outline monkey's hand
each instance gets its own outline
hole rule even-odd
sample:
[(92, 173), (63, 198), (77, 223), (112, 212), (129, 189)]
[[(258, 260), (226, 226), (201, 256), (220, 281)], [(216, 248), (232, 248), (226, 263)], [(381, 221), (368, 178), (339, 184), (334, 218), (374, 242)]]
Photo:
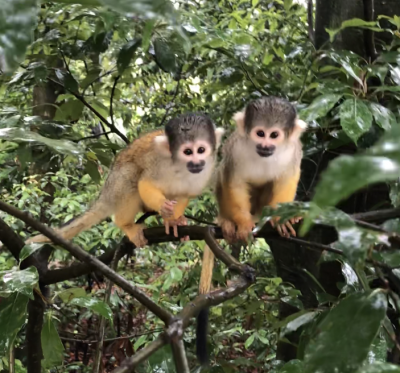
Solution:
[(161, 205), (160, 213), (162, 217), (164, 220), (169, 219), (171, 219), (174, 215), (174, 206), (176, 205), (177, 201), (175, 201), (165, 200), (162, 206)]
[[(173, 228), (173, 232), (175, 237), (178, 237), (178, 226), (187, 226), (187, 220), (184, 215), (183, 215), (176, 219), (165, 219), (164, 222), (166, 232), (168, 235), (171, 227)], [(189, 236), (183, 236), (185, 237), (181, 238), (181, 242), (187, 241), (190, 239)]]
[(222, 233), (225, 240), (228, 244), (232, 244), (237, 240), (235, 224), (232, 221), (221, 218), (220, 219), (219, 217), (218, 222), (221, 227)]
[(279, 219), (281, 218), (277, 217), (270, 220), (271, 225), (275, 228), (276, 228), (281, 237), (290, 237), (292, 234), (295, 238), (296, 236), (296, 232), (291, 224), (295, 224), (299, 222), (302, 218), (303, 217), (295, 217), (288, 220), (284, 223), (282, 224), (278, 224)]

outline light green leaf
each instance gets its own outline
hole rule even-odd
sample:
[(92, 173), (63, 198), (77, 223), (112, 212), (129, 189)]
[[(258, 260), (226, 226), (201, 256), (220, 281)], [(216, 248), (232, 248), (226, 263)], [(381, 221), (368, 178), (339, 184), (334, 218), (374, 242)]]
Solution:
[(248, 349), (253, 343), (255, 339), (255, 333), (253, 333), (245, 342), (245, 348)]
[(335, 29), (326, 29), (326, 30), (330, 36), (330, 41), (333, 42), (334, 38), (335, 35), (342, 30), (346, 28), (353, 27), (357, 27), (364, 28), (372, 30), (376, 32), (380, 32), (384, 30), (378, 27), (376, 22), (374, 21), (366, 21), (362, 19), (357, 18), (353, 18), (342, 22), (341, 26), (339, 28)]
[(107, 319), (111, 321), (113, 320), (113, 315), (111, 309), (108, 304), (107, 304), (103, 301), (94, 298), (88, 297), (84, 297), (78, 298), (78, 297), (73, 299), (68, 303), (71, 305), (76, 305), (82, 307), (88, 308), (89, 309), (93, 312), (102, 316)]
[(52, 148), (58, 152), (62, 154), (67, 153), (75, 155), (82, 153), (82, 149), (72, 142), (67, 140), (62, 140), (50, 139), (40, 135), (37, 133), (19, 128), (2, 128), (0, 131), (0, 139), (6, 140), (18, 143), (22, 142), (29, 143), (40, 143)]
[(340, 122), (343, 129), (350, 138), (356, 143), (360, 136), (369, 130), (372, 124), (372, 115), (367, 105), (362, 101), (354, 98), (348, 99), (340, 106)]
[(339, 100), (343, 96), (340, 94), (327, 94), (318, 97), (305, 109), (299, 113), (300, 117), (306, 122), (309, 122), (321, 117), (325, 116), (333, 107)]
[(60, 105), (57, 109), (56, 114), (54, 120), (64, 122), (75, 121), (79, 120), (82, 114), (84, 108), (84, 104), (79, 100), (78, 100), (74, 98), (68, 100)]
[(378, 332), (386, 312), (387, 302), (385, 295), (381, 292), (375, 292), (370, 294), (364, 294), (356, 293), (349, 296), (342, 301), (334, 308), (329, 313), (321, 322), (318, 326), (314, 336), (306, 347), (304, 360), (305, 364), (305, 372), (310, 373), (320, 372), (321, 373), (332, 373), (336, 372), (347, 373), (352, 373), (359, 368), (367, 357), (371, 345)]
[(385, 130), (388, 130), (393, 126), (397, 124), (396, 118), (393, 112), (390, 110), (381, 105), (376, 103), (370, 102), (369, 104), (372, 114), (374, 117), (376, 122), (379, 126)]
[(45, 244), (42, 243), (33, 243), (29, 244), (26, 244), (22, 249), (19, 256), (19, 260), (22, 261), (31, 255), (39, 249)]
[(75, 287), (77, 288), (73, 288), (67, 289), (59, 293), (58, 295), (64, 303), (67, 303), (71, 301), (72, 299), (77, 298), (81, 298), (86, 297), (86, 293), (84, 289), (79, 287)]
[(0, 303), (0, 352), (3, 356), (7, 355), (7, 352), (14, 341), (17, 334), (25, 322), (27, 314), (27, 304), (29, 299), (27, 296), (20, 293), (15, 293), (6, 298), (2, 299)]
[(168, 0), (102, 0), (98, 0), (103, 4), (118, 12), (120, 12), (123, 16), (128, 17), (133, 14), (142, 16), (145, 18), (159, 18), (166, 19), (175, 23), (177, 15), (172, 3)]
[(174, 281), (178, 282), (181, 281), (182, 277), (182, 272), (178, 267), (174, 267), (172, 268), (171, 269), (171, 277)]
[(152, 32), (154, 28), (155, 22), (154, 20), (148, 20), (145, 25), (144, 28), (142, 38), (142, 48), (145, 52), (148, 50), (150, 43)]
[(36, 268), (33, 266), (23, 270), (12, 270), (8, 271), (0, 272), (0, 294), (4, 295), (13, 293), (18, 292), (28, 297), (32, 298), (33, 294), (33, 288), (37, 285), (39, 278), (38, 273)]
[(15, 70), (23, 60), (27, 49), (33, 39), (33, 31), (36, 26), (39, 0), (3, 0), (0, 5), (0, 56), (4, 56), (0, 61), (0, 69), (5, 72), (9, 73)]
[(267, 66), (268, 65), (271, 63), (274, 57), (274, 55), (273, 54), (265, 53), (263, 60), (263, 64)]
[(42, 368), (47, 369), (52, 368), (56, 366), (62, 365), (63, 359), (64, 347), (62, 343), (50, 314), (48, 314), (43, 325), (41, 333), (41, 341), (43, 354), (44, 358), (42, 361)]
[(135, 352), (136, 351), (137, 351), (139, 347), (140, 347), (144, 344), (145, 344), (148, 338), (148, 336), (147, 335), (143, 335), (141, 336), (140, 336), (138, 340), (135, 342), (133, 347)]
[(293, 332), (294, 331), (313, 320), (319, 313), (317, 312), (309, 312), (305, 313), (300, 315), (300, 316), (289, 322), (283, 327), (281, 331), (281, 335), (282, 337), (289, 333)]

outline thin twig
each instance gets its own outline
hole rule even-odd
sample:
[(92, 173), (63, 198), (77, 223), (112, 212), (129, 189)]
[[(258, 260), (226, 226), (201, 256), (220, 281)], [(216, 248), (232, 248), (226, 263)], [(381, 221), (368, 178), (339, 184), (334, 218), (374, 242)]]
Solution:
[(168, 115), (177, 96), (179, 91), (180, 83), (181, 79), (179, 79), (177, 83), (176, 89), (174, 95), (172, 99), (169, 103), (170, 106), (167, 108), (159, 126), (160, 127), (162, 127), (163, 126)]
[(103, 132), (99, 134), (95, 135), (93, 135), (85, 137), (82, 138), (77, 140), (72, 140), (75, 142), (80, 143), (78, 142), (90, 139), (98, 138), (102, 136), (106, 136), (113, 133), (112, 131), (107, 131), (109, 132)]
[(120, 75), (118, 75), (114, 80), (114, 82), (111, 93), (110, 100), (110, 115), (112, 126), (116, 127), (115, 126), (114, 118), (113, 105), (113, 101), (116, 87), (119, 79), (120, 79)]

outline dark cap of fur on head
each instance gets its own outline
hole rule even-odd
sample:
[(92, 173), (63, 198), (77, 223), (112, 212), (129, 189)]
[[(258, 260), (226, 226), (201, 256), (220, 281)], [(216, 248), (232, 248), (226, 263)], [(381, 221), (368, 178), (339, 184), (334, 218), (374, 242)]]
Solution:
[(280, 126), (286, 133), (290, 134), (294, 128), (297, 114), (295, 107), (285, 99), (272, 96), (265, 96), (252, 101), (248, 104), (245, 110), (245, 119), (244, 124), (246, 132), (249, 133), (256, 122), (260, 122), (269, 127), (276, 125)]
[(194, 141), (196, 139), (203, 139), (209, 142), (213, 150), (215, 150), (216, 144), (215, 126), (211, 119), (207, 115), (200, 113), (187, 113), (189, 114), (184, 114), (176, 118), (170, 120), (165, 127), (165, 132), (168, 138), (171, 150), (176, 150), (182, 143)]

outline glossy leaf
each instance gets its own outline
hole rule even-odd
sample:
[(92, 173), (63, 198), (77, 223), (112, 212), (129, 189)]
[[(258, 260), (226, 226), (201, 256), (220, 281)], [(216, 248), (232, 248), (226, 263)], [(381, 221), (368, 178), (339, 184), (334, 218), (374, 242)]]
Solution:
[(83, 103), (79, 100), (74, 98), (66, 101), (60, 105), (57, 109), (56, 114), (54, 119), (58, 121), (68, 122), (69, 121), (76, 121), (80, 119), (83, 111), (84, 107)]
[(282, 367), (279, 369), (278, 373), (303, 373), (304, 371), (304, 365), (303, 361), (295, 359), (288, 362)]
[(324, 116), (328, 113), (339, 100), (343, 96), (340, 94), (327, 94), (318, 97), (305, 109), (300, 112), (300, 116), (305, 122), (309, 122)]
[(26, 51), (33, 39), (33, 29), (36, 28), (39, 0), (5, 0), (1, 2), (0, 19), (0, 56), (3, 56), (0, 66), (2, 71), (9, 73), (16, 69), (24, 59)]
[(28, 297), (32, 297), (33, 292), (33, 288), (37, 285), (39, 278), (37, 270), (35, 267), (30, 267), (23, 270), (13, 270), (2, 272), (0, 272), (0, 294), (10, 294), (18, 292)]
[(87, 308), (91, 310), (93, 312), (102, 316), (107, 319), (111, 321), (113, 320), (113, 315), (109, 305), (104, 302), (94, 298), (88, 297), (83, 297), (79, 298), (75, 298), (70, 301), (69, 304)]
[(33, 243), (29, 244), (26, 244), (22, 249), (19, 256), (20, 261), (22, 261), (34, 253), (44, 245), (45, 244), (39, 243)]
[(356, 143), (360, 136), (369, 130), (372, 124), (372, 115), (367, 105), (363, 101), (356, 99), (347, 99), (340, 107), (340, 123), (342, 127), (348, 136)]
[(358, 18), (354, 18), (347, 20), (343, 21), (340, 27), (336, 29), (328, 29), (327, 31), (330, 36), (330, 41), (333, 42), (335, 37), (337, 33), (346, 28), (353, 27), (357, 27), (369, 29), (378, 32), (384, 31), (382, 29), (378, 27), (377, 23), (374, 21), (366, 21), (362, 19)]
[(102, 0), (98, 0), (103, 4), (120, 13), (125, 16), (138, 15), (142, 16), (145, 18), (162, 18), (167, 19), (171, 21), (175, 21), (177, 15), (172, 3), (168, 0)]
[(282, 337), (289, 333), (290, 333), (297, 330), (297, 329), (310, 322), (318, 315), (318, 312), (307, 312), (292, 320), (285, 325), (281, 330), (281, 335)]
[(369, 104), (372, 114), (375, 119), (376, 123), (382, 128), (385, 130), (389, 130), (391, 127), (396, 125), (397, 121), (395, 116), (392, 111), (379, 104), (371, 102)]
[(72, 299), (77, 298), (81, 298), (86, 297), (86, 293), (84, 289), (82, 288), (76, 287), (78, 288), (73, 288), (67, 289), (59, 293), (58, 295), (64, 303), (67, 303), (71, 301)]
[(173, 267), (172, 269), (171, 267), (171, 277), (174, 281), (178, 282), (181, 281), (183, 275), (181, 270), (177, 267)]
[(334, 308), (329, 313), (320, 323), (314, 336), (311, 340), (306, 348), (305, 355), (305, 372), (310, 373), (318, 372), (323, 373), (339, 372), (344, 373), (352, 373), (359, 368), (367, 357), (371, 345), (380, 328), (381, 323), (385, 316), (387, 304), (386, 297), (381, 291), (368, 294), (353, 294), (344, 299)]
[(77, 155), (81, 153), (81, 148), (72, 142), (67, 140), (62, 140), (50, 139), (40, 135), (37, 133), (19, 128), (0, 128), (0, 139), (7, 140), (19, 143), (21, 142), (26, 143), (38, 143), (43, 144), (53, 149), (62, 154), (67, 153)]
[(92, 179), (95, 183), (99, 184), (101, 180), (101, 176), (99, 172), (97, 164), (93, 162), (89, 161), (88, 161), (85, 166), (85, 172), (89, 174)]
[(360, 369), (357, 373), (400, 373), (400, 366), (388, 363), (380, 362), (376, 362), (372, 364), (367, 364), (361, 368)]
[(154, 48), (156, 56), (158, 62), (164, 71), (169, 72), (176, 72), (177, 68), (177, 63), (176, 58), (174, 52), (167, 41), (158, 37), (154, 42)]
[(27, 296), (20, 293), (14, 293), (7, 298), (2, 299), (0, 303), (0, 352), (3, 356), (7, 355), (8, 350), (14, 341), (17, 334), (25, 322), (27, 315), (27, 304), (29, 299)]
[(43, 354), (44, 358), (42, 361), (42, 367), (46, 369), (52, 368), (56, 366), (62, 365), (63, 359), (64, 347), (59, 336), (56, 328), (50, 314), (48, 314), (43, 325), (41, 333), (41, 341)]
[(119, 74), (122, 74), (124, 70), (128, 67), (133, 57), (135, 52), (139, 46), (141, 42), (141, 38), (135, 38), (127, 43), (122, 47), (117, 59), (117, 65)]

